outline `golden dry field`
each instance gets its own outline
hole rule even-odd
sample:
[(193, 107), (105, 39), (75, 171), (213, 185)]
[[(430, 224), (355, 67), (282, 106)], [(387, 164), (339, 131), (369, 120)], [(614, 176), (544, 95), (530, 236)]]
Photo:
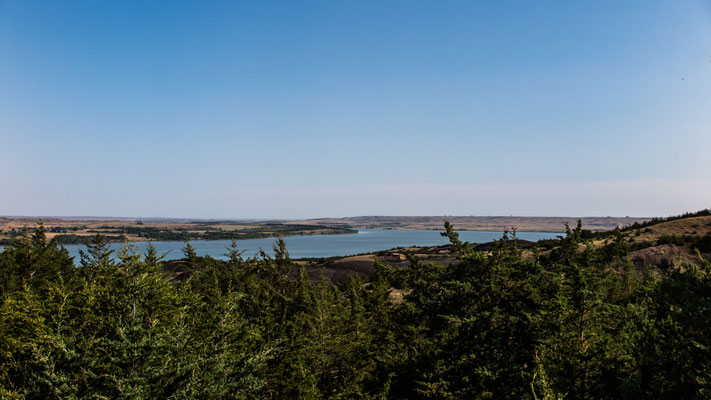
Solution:
[[(548, 232), (564, 232), (566, 222), (573, 227), (577, 221), (578, 217), (532, 217), (510, 216), (427, 216), (423, 217), (405, 216), (362, 216), (360, 217), (330, 218), (312, 219), (286, 222), (296, 224), (314, 224), (328, 226), (346, 226), (364, 229), (414, 229), (441, 230), (445, 220), (451, 222), (457, 230), (501, 231), (515, 229), (519, 231)], [(651, 219), (640, 217), (581, 217), (583, 228), (594, 231), (609, 230), (634, 224), (636, 222), (643, 222)]]

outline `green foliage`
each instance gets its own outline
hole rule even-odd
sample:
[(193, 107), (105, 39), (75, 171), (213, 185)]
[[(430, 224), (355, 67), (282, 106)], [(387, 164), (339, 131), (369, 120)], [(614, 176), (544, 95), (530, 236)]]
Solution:
[(109, 247), (109, 242), (107, 238), (99, 234), (92, 236), (91, 241), (87, 246), (87, 252), (80, 250), (81, 265), (86, 268), (92, 268), (107, 267), (112, 265), (112, 255), (113, 251)]
[[(618, 230), (601, 249), (593, 247), (579, 223), (558, 240), (538, 247), (522, 246), (513, 234), (507, 233), (489, 249), (480, 252), (460, 241), (454, 228), (446, 222), (444, 235), (449, 238), (459, 259), (448, 265), (426, 263), (411, 255), (409, 266), (397, 268), (378, 263), (371, 279), (353, 279), (338, 287), (309, 273), (301, 262), (292, 260), (282, 239), (275, 243), (272, 257), (265, 252), (246, 260), (233, 241), (224, 261), (201, 256), (186, 242), (184, 260), (168, 263), (185, 271), (186, 279), (174, 280), (152, 245), (142, 256), (130, 242), (113, 252), (104, 237), (94, 236), (78, 268), (57, 241), (47, 241), (43, 225), (18, 233), (0, 256), (0, 398), (19, 399), (70, 398), (246, 398), (285, 399), (298, 398), (489, 399), (711, 398), (711, 266), (704, 260), (700, 266), (660, 266), (645, 271), (634, 268), (627, 257), (631, 247)], [(703, 250), (707, 244), (700, 240), (694, 245)]]

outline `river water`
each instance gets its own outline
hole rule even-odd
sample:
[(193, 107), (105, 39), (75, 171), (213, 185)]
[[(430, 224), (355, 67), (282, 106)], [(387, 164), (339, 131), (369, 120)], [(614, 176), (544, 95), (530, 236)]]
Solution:
[[(366, 253), (398, 247), (419, 246), (428, 246), (446, 244), (448, 239), (440, 235), (440, 230), (398, 230), (360, 229), (357, 234), (329, 235), (294, 236), (284, 237), (291, 258), (343, 256)], [(216, 258), (223, 258), (227, 248), (232, 244), (230, 240), (217, 240), (211, 241), (201, 240), (191, 242), (198, 255), (209, 255)], [(275, 238), (262, 238), (237, 241), (238, 248), (245, 251), (244, 256), (254, 256), (261, 248), (271, 255)], [(184, 243), (176, 241), (152, 241), (159, 254), (167, 253), (166, 260), (182, 258)], [(479, 243), (487, 242), (501, 238), (503, 232), (495, 231), (460, 231), (460, 240)], [(539, 232), (518, 232), (518, 237), (525, 240), (536, 241), (541, 239), (554, 238), (561, 233)], [(75, 258), (78, 263), (79, 249), (86, 250), (85, 245), (64, 245)], [(144, 253), (148, 242), (137, 242), (139, 252)], [(122, 243), (113, 243), (110, 248), (117, 249), (121, 247)]]

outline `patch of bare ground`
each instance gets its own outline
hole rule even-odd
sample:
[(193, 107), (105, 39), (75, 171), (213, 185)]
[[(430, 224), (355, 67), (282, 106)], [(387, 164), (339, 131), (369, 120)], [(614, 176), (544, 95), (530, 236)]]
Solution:
[(362, 255), (358, 256), (347, 257), (331, 261), (308, 269), (309, 275), (313, 277), (324, 277), (335, 283), (342, 283), (353, 277), (365, 277), (373, 274), (375, 266), (375, 255)]
[(633, 264), (639, 268), (646, 268), (656, 266), (664, 262), (668, 262), (673, 266), (678, 267), (684, 264), (700, 265), (700, 259), (693, 249), (691, 244), (679, 245), (672, 245), (666, 244), (664, 245), (654, 246), (639, 250), (633, 251), (628, 255)]
[(396, 289), (392, 288), (390, 292), (389, 297), (391, 302), (395, 304), (398, 304), (403, 302), (405, 297), (409, 292), (400, 289)]
[(163, 263), (162, 268), (163, 272), (167, 275), (170, 280), (179, 281), (183, 281), (187, 279), (190, 274), (190, 270), (188, 262), (184, 260), (171, 260)]
[(406, 253), (412, 254), (419, 262), (431, 262), (444, 265), (448, 265), (456, 261), (456, 257), (449, 251), (443, 250), (444, 246), (439, 246), (430, 248), (419, 248), (397, 249), (380, 252), (376, 255), (372, 254), (344, 257), (322, 263), (313, 264), (308, 270), (310, 276), (317, 277), (324, 277), (335, 283), (342, 283), (353, 277), (367, 277), (372, 275), (375, 270), (376, 262), (393, 267), (398, 268), (411, 264)]

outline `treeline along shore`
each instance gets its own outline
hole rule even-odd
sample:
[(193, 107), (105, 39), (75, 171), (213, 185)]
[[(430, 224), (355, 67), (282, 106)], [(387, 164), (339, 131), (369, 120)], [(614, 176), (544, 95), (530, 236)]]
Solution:
[(92, 235), (101, 234), (110, 242), (141, 241), (153, 240), (158, 241), (223, 240), (240, 240), (284, 236), (339, 234), (348, 234), (357, 233), (357, 230), (345, 227), (329, 227), (312, 224), (286, 224), (279, 222), (202, 221), (173, 221), (131, 220), (72, 220), (52, 218), (45, 219), (0, 217), (0, 245), (8, 245), (12, 239), (21, 235), (23, 228), (41, 221), (49, 239), (55, 239), (60, 244), (90, 244)]
[[(226, 260), (198, 256), (187, 242), (182, 260), (164, 262), (151, 245), (143, 255), (130, 242), (114, 254), (105, 236), (94, 235), (78, 266), (41, 224), (16, 236), (0, 254), (0, 399), (94, 398), (377, 399), (709, 399), (711, 392), (711, 211), (643, 222), (607, 232), (593, 232), (572, 224), (559, 239), (524, 243), (508, 232), (491, 244), (463, 243), (452, 225), (445, 222), (443, 232), (450, 244), (433, 248), (403, 248), (353, 259), (292, 260), (282, 239), (275, 242), (273, 256), (263, 252), (246, 259), (235, 243), (225, 250)], [(330, 274), (340, 268), (352, 268), (348, 274)]]

